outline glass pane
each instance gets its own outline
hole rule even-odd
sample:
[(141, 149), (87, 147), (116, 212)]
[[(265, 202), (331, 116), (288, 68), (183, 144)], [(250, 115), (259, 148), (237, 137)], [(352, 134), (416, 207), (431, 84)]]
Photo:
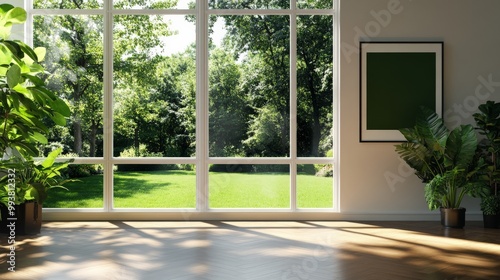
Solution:
[(290, 0), (208, 0), (209, 8), (216, 9), (289, 9), (290, 5)]
[(114, 0), (114, 8), (117, 9), (194, 9), (196, 0), (147, 0)]
[(103, 208), (103, 166), (98, 164), (71, 164), (63, 173), (67, 178), (79, 180), (76, 182), (71, 182), (64, 185), (68, 190), (57, 188), (51, 189), (47, 199), (42, 206), (45, 208)]
[(72, 114), (65, 127), (56, 126), (50, 129), (49, 143), (44, 150), (50, 150), (56, 146), (62, 146), (65, 154), (70, 154), (77, 157), (103, 157), (103, 20), (101, 16), (77, 16), (65, 15), (63, 16), (34, 16), (34, 47), (45, 47), (47, 51), (43, 65), (50, 74), (46, 77), (49, 88), (60, 95), (70, 106)]
[(290, 208), (290, 186), (289, 165), (233, 165), (215, 164), (210, 166), (209, 181), (209, 206), (212, 208)]
[(298, 97), (297, 108), (297, 146), (298, 156), (305, 157), (331, 157), (333, 144), (333, 50), (332, 45), (333, 37), (332, 16), (314, 15), (316, 16), (298, 16), (297, 21), (297, 92)]
[(195, 111), (196, 89), (195, 24), (183, 16), (167, 16), (127, 15), (115, 17), (114, 32), (114, 156), (129, 157), (190, 157), (195, 155)]
[(214, 18), (214, 28), (210, 35), (212, 46), (209, 53), (209, 151), (211, 157), (284, 157), (289, 156), (289, 17), (283, 16), (225, 16)]
[(196, 208), (196, 174), (194, 165), (174, 165), (170, 164), (166, 165), (140, 164), (116, 165), (116, 170), (114, 173), (114, 187), (113, 191), (115, 208)]
[(103, 0), (76, 0), (72, 1), (64, 0), (33, 0), (33, 7), (36, 9), (98, 9), (103, 8)]
[(332, 9), (333, 7), (333, 0), (296, 0), (297, 2), (297, 7), (300, 9)]
[(333, 208), (333, 165), (329, 164), (308, 164), (306, 165), (298, 165), (297, 169), (298, 173), (297, 180), (297, 208)]

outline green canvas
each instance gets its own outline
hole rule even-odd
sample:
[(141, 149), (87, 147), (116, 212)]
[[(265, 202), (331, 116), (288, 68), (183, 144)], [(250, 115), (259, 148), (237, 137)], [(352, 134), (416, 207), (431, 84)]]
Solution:
[(375, 52), (371, 53), (367, 53), (366, 86), (367, 114), (367, 130), (396, 130), (401, 128), (412, 127), (415, 121), (415, 116), (420, 106), (425, 106), (432, 109), (436, 109), (436, 54), (427, 52), (416, 53), (394, 52)]

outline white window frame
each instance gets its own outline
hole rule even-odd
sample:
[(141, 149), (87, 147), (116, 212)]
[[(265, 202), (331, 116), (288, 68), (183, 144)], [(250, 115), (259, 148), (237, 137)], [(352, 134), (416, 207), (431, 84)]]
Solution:
[[(216, 219), (220, 220), (237, 219), (242, 220), (271, 219), (332, 219), (332, 213), (340, 213), (339, 168), (338, 162), (339, 156), (339, 124), (338, 120), (339, 109), (338, 46), (338, 0), (333, 0), (333, 9), (297, 9), (295, 0), (290, 0), (290, 9), (261, 9), (257, 10), (209, 9), (207, 0), (197, 0), (196, 9), (149, 10), (143, 9), (125, 10), (113, 9), (112, 1), (104, 0), (104, 9), (92, 10), (51, 10), (33, 9), (33, 0), (25, 0), (25, 8), (29, 14), (25, 27), (26, 42), (33, 43), (33, 15), (101, 15), (104, 21), (104, 70), (103, 85), (104, 97), (103, 120), (104, 156), (94, 158), (84, 157), (75, 159), (74, 164), (104, 164), (103, 197), (103, 208), (44, 208), (44, 218), (52, 220), (105, 219), (139, 219), (143, 220), (160, 219), (185, 220)], [(113, 62), (113, 15), (142, 15), (196, 15), (196, 64), (197, 68), (196, 109), (196, 121), (196, 157), (188, 158), (122, 158), (113, 156), (113, 88), (112, 84)], [(208, 15), (277, 15), (290, 16), (290, 156), (273, 158), (236, 158), (210, 157), (208, 145), (208, 38)], [(296, 43), (297, 15), (333, 15), (333, 91), (333, 131), (333, 158), (317, 157), (297, 157), (297, 129), (296, 118), (297, 112)], [(113, 165), (126, 163), (155, 164), (196, 164), (196, 209), (150, 208), (113, 208)], [(208, 164), (285, 164), (290, 166), (290, 208), (244, 208), (216, 209), (208, 207), (209, 187)], [(296, 208), (297, 164), (333, 164), (333, 208)]]

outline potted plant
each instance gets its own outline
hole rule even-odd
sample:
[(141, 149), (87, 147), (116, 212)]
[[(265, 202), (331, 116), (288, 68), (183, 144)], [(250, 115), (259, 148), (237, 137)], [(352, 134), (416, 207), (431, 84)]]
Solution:
[[(0, 179), (0, 185), (0, 209), (2, 217), (12, 217), (11, 213), (15, 214), (19, 213), (16, 224), (16, 232), (19, 234), (35, 234), (40, 233), (42, 216), (42, 207), (44, 202), (47, 198), (50, 190), (56, 188), (62, 188), (68, 190), (62, 185), (76, 180), (64, 178), (61, 171), (67, 168), (72, 159), (62, 162), (56, 162), (56, 159), (62, 151), (61, 147), (53, 151), (42, 161), (32, 161), (34, 160), (21, 161), (16, 158), (2, 162), (3, 169), (9, 170), (6, 176)], [(7, 229), (8, 219), (2, 219), (0, 230), (3, 231)], [(15, 174), (11, 177), (9, 174)]]
[(488, 190), (486, 185), (478, 178), (479, 172), (483, 166), (483, 160), (476, 157), (477, 143), (477, 138), (474, 128), (470, 125), (461, 125), (450, 132), (445, 126), (441, 118), (433, 111), (427, 108), (422, 108), (416, 119), (416, 125), (412, 128), (399, 129), (407, 141), (396, 146), (396, 151), (400, 156), (415, 172), (425, 185), (424, 192), (427, 203), (430, 210), (440, 209), (442, 225), (446, 227), (462, 228), (465, 224), (465, 208), (461, 207), (462, 198), (466, 195), (477, 197), (483, 195)]
[(500, 216), (500, 196), (498, 188), (498, 185), (500, 181), (500, 172), (499, 168), (500, 164), (500, 102), (487, 101), (486, 103), (482, 104), (478, 107), (479, 112), (473, 115), (477, 126), (476, 128), (484, 138), (480, 143), (478, 151), (479, 155), (485, 159), (486, 165), (482, 175), (483, 180), (490, 186), (490, 190), (486, 196), (482, 197), (481, 208), (483, 210), (484, 226), (487, 227), (496, 228), (499, 226)]
[[(0, 170), (0, 178), (5, 177), (8, 183), (15, 183), (14, 189), (7, 192), (11, 200), (7, 202), (10, 206), (20, 208), (14, 213), (20, 215), (26, 212), (26, 195), (28, 191), (33, 192), (34, 186), (29, 182), (22, 181), (22, 172), (30, 169), (33, 164), (32, 156), (39, 156), (38, 145), (47, 143), (48, 124), (66, 125), (66, 118), (70, 116), (70, 110), (65, 101), (47, 88), (43, 76), (47, 74), (40, 63), (45, 55), (45, 48), (32, 48), (20, 40), (9, 40), (12, 25), (24, 23), (27, 15), (24, 9), (7, 4), (0, 4), (0, 153), (3, 154), (1, 164), (4, 168)], [(7, 167), (15, 163), (18, 169), (14, 170)], [(9, 217), (2, 215), (2, 223)]]
[[(63, 185), (68, 182), (76, 180), (65, 179), (61, 173), (68, 165), (72, 160), (68, 160), (64, 162), (56, 162), (57, 156), (61, 153), (62, 148), (53, 151), (42, 161), (27, 160), (23, 161), (18, 158), (12, 158), (6, 161), (2, 161), (2, 170), (8, 170), (7, 175), (0, 179), (0, 205), (0, 209), (2, 217), (8, 217), (16, 216), (16, 225), (15, 230), (17, 234), (35, 234), (40, 233), (42, 216), (42, 210), (43, 202), (48, 198), (48, 193), (51, 189), (58, 188), (66, 189)], [(9, 219), (2, 219), (0, 226), (0, 231), (5, 232), (9, 223)]]
[(487, 228), (498, 228), (499, 222), (500, 222), (499, 218), (500, 200), (500, 196), (493, 195), (489, 195), (482, 198), (480, 206), (483, 213), (483, 217), (484, 227)]

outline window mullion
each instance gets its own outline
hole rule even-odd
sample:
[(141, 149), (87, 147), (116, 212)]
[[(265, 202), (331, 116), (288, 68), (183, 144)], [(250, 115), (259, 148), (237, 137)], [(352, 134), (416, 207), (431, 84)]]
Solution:
[(296, 0), (291, 0), (290, 5), (292, 13), (290, 15), (290, 66), (289, 64), (290, 72), (290, 148), (290, 156), (291, 160), (290, 169), (290, 206), (293, 212), (297, 209), (297, 166), (296, 162), (297, 158), (297, 85), (297, 75), (296, 71), (297, 55), (297, 49), (296, 45), (297, 39), (297, 29), (296, 6)]
[(196, 209), (201, 212), (208, 210), (208, 139), (208, 62), (208, 6), (207, 1), (202, 0), (198, 0), (196, 6), (196, 13), (197, 17), (196, 22), (196, 69), (197, 84), (196, 89), (196, 156), (197, 160), (196, 173)]
[(105, 12), (103, 16), (104, 24), (103, 36), (104, 40), (103, 57), (104, 61), (103, 70), (103, 94), (104, 98), (103, 111), (103, 132), (104, 134), (103, 140), (104, 172), (104, 184), (103, 189), (104, 211), (111, 211), (113, 208), (113, 160), (112, 162), (113, 154), (113, 12), (113, 1), (104, 1), (104, 10)]

